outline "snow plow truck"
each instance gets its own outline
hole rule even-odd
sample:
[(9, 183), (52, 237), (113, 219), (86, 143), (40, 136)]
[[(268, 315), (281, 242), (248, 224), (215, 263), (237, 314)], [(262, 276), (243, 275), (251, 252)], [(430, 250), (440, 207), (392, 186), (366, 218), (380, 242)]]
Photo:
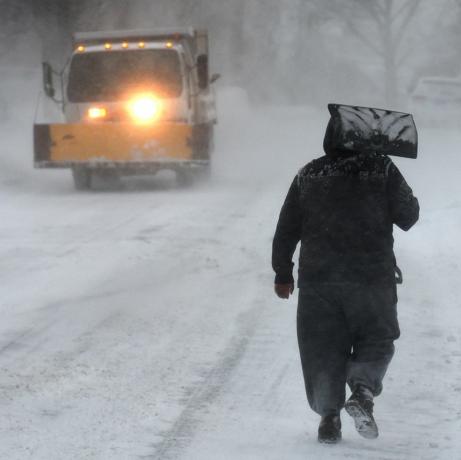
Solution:
[[(213, 127), (217, 120), (214, 93), (211, 85), (219, 78), (219, 74), (209, 75), (208, 35), (206, 31), (192, 29), (146, 30), (76, 33), (73, 37), (73, 50), (68, 63), (62, 72), (56, 72), (47, 61), (43, 63), (43, 86), (46, 96), (58, 104), (62, 110), (62, 120), (58, 123), (34, 123), (34, 164), (36, 168), (71, 168), (75, 186), (79, 190), (90, 188), (94, 177), (109, 181), (117, 180), (125, 175), (153, 174), (162, 169), (174, 170), (180, 180), (190, 182), (196, 175), (206, 173), (210, 167), (210, 157), (213, 146)], [(53, 77), (58, 77), (60, 81), (56, 91)]]

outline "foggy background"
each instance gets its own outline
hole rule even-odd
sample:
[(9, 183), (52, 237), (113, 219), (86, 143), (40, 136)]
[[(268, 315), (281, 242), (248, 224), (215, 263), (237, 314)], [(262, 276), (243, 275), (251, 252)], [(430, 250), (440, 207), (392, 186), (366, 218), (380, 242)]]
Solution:
[[(209, 29), (213, 70), (222, 73), (221, 85), (244, 87), (253, 102), (263, 103), (324, 105), (328, 101), (369, 105), (385, 105), (390, 108), (403, 108), (408, 91), (420, 75), (458, 76), (461, 71), (461, 1), (457, 0), (214, 0), (74, 0), (0, 0), (0, 69), (16, 72), (21, 77), (39, 66), (42, 59), (49, 60), (58, 69), (64, 65), (69, 52), (70, 36), (73, 31), (181, 26), (203, 27)], [(0, 90), (3, 98), (8, 98), (4, 86)]]

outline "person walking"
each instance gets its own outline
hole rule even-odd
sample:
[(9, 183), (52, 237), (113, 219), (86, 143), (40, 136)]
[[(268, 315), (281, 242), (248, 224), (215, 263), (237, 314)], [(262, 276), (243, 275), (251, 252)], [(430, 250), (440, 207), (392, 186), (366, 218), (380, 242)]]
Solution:
[[(388, 156), (379, 153), (357, 151), (337, 140), (348, 138), (338, 130), (345, 129), (332, 118), (328, 125), (324, 141), (325, 156), (312, 161), (302, 168), (293, 180), (281, 210), (273, 242), (272, 265), (275, 272), (275, 292), (281, 299), (288, 299), (294, 291), (293, 264), (292, 260), (297, 244), (301, 242), (299, 261), (297, 327), (298, 342), (308, 402), (313, 411), (321, 416), (317, 439), (324, 443), (335, 443), (341, 440), (340, 411), (344, 408), (353, 419), (358, 433), (366, 438), (377, 438), (378, 428), (373, 416), (373, 398), (381, 394), (383, 378), (394, 353), (394, 342), (400, 334), (397, 316), (396, 263), (393, 248), (393, 224), (407, 232), (419, 219), (419, 204), (401, 173)], [(350, 387), (352, 394), (346, 403), (346, 384)]]

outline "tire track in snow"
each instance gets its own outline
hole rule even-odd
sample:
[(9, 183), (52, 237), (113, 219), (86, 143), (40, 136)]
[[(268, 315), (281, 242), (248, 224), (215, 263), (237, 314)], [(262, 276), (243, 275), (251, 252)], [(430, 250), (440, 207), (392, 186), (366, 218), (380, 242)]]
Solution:
[[(264, 301), (260, 300), (258, 291), (258, 300), (254, 300), (251, 308), (237, 317), (237, 328), (230, 343), (222, 353), (222, 357), (218, 360), (212, 369), (198, 382), (193, 383), (187, 394), (185, 404), (179, 416), (169, 429), (160, 434), (162, 441), (152, 444), (155, 450), (153, 454), (137, 457), (144, 460), (148, 459), (163, 460), (180, 458), (193, 440), (202, 423), (206, 418), (210, 409), (223, 394), (229, 393), (227, 386), (232, 379), (253, 340), (256, 333), (261, 334), (260, 327), (261, 313), (264, 308)], [(226, 214), (222, 220), (215, 222), (215, 227), (220, 233), (221, 241), (231, 241), (230, 246), (235, 246), (234, 251), (244, 258), (250, 267), (259, 266), (265, 261), (259, 250), (253, 247), (254, 242), (251, 234), (246, 234), (248, 223), (247, 216), (256, 215), (260, 216), (265, 204), (263, 195), (256, 195), (256, 199), (247, 201), (244, 208), (239, 208), (237, 212), (232, 209)], [(269, 339), (265, 335), (262, 341), (259, 337), (258, 344), (264, 346)], [(246, 236), (241, 238), (236, 246), (234, 239), (236, 234)], [(238, 270), (237, 274), (249, 272)], [(226, 273), (227, 277), (237, 273)], [(260, 220), (256, 227), (263, 225)], [(254, 281), (259, 281), (261, 275)], [(248, 303), (248, 299), (243, 302)]]
[(208, 409), (221, 394), (244, 355), (256, 329), (260, 304), (238, 317), (239, 329), (226, 349), (222, 352), (222, 356), (213, 368), (198, 382), (189, 390), (190, 394), (183, 410), (170, 429), (161, 434), (162, 440), (155, 445), (155, 454), (144, 456), (139, 456), (140, 459), (168, 460), (178, 458), (183, 450), (185, 450), (194, 437), (203, 416), (207, 414)]

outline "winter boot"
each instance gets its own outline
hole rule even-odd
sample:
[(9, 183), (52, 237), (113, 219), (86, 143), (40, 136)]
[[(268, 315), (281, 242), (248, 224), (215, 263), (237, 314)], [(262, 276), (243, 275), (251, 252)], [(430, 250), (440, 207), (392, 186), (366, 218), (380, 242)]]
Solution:
[(373, 416), (373, 395), (370, 389), (361, 385), (357, 385), (352, 394), (345, 405), (345, 409), (350, 416), (354, 419), (355, 427), (358, 433), (363, 437), (369, 439), (374, 439), (378, 437), (378, 428)]
[(333, 414), (335, 415), (331, 415), (323, 416), (321, 419), (318, 431), (318, 442), (322, 443), (332, 444), (340, 442), (342, 437), (341, 432), (341, 421), (339, 415)]

